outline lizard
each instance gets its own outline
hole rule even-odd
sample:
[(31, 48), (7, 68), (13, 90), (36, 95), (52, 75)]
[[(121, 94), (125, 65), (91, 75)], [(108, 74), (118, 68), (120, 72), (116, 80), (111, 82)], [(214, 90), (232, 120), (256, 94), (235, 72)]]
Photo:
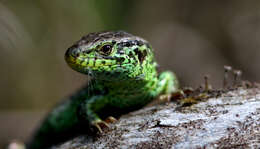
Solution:
[(47, 148), (54, 144), (62, 142), (76, 130), (81, 131), (84, 129), (94, 128), (101, 133), (103, 128), (110, 126), (104, 119), (109, 116), (118, 117), (121, 115), (141, 108), (160, 95), (168, 95), (179, 90), (179, 83), (175, 74), (170, 71), (164, 71), (159, 74), (157, 70), (158, 63), (155, 60), (153, 48), (146, 40), (142, 38), (123, 31), (106, 31), (104, 32), (98, 32), (90, 33), (83, 37), (69, 48), (67, 50), (65, 54), (65, 60), (70, 68), (76, 71), (90, 76), (91, 80), (84, 87), (64, 101), (56, 106), (45, 118), (27, 146), (28, 149), (38, 149)]

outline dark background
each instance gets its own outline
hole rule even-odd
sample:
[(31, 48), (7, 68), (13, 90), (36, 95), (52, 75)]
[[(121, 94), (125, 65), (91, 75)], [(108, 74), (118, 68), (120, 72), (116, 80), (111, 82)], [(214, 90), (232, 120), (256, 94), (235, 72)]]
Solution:
[(259, 63), (260, 51), (260, 0), (231, 0), (227, 1), (217, 0), (165, 0), (161, 1), (155, 0), (76, 0), (72, 1), (58, 0), (0, 0), (0, 85), (0, 147), (12, 139), (25, 140), (46, 112), (64, 97), (74, 92), (86, 82), (88, 77), (74, 71), (67, 66), (64, 60), (64, 54), (67, 48), (84, 35), (91, 32), (109, 30), (123, 30), (142, 37), (150, 41), (155, 50), (157, 59), (161, 70), (170, 69), (178, 75), (182, 85), (196, 87), (203, 83), (203, 75), (210, 74), (210, 82), (214, 88), (222, 87), (223, 77), (223, 65), (230, 65), (243, 71), (243, 78), (252, 81), (259, 81), (260, 77)]

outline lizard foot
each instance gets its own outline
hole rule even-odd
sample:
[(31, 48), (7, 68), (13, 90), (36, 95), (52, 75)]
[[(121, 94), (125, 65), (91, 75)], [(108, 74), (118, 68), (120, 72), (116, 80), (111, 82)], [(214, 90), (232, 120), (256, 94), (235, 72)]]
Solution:
[(117, 121), (117, 119), (112, 116), (110, 116), (106, 118), (105, 122), (109, 123), (113, 123)]
[(109, 128), (109, 127), (108, 123), (99, 119), (97, 121), (96, 119), (93, 123), (92, 121), (92, 125), (96, 127), (100, 133), (103, 133), (103, 130), (101, 129)]
[(181, 90), (179, 90), (175, 92), (170, 94), (164, 94), (159, 96), (159, 99), (160, 103), (165, 103), (169, 102), (173, 100), (184, 98), (184, 96), (185, 96), (183, 91)]
[(164, 103), (169, 102), (171, 98), (171, 94), (162, 94), (164, 95), (160, 95), (159, 98), (160, 103)]

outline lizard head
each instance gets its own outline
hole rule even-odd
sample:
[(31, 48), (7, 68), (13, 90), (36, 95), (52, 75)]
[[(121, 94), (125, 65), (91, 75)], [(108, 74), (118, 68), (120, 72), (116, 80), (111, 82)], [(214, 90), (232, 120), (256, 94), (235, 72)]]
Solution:
[(71, 68), (79, 72), (87, 74), (94, 77), (105, 79), (111, 79), (116, 78), (117, 80), (121, 78), (122, 79), (130, 78), (139, 79), (145, 76), (145, 74), (155, 68), (156, 64), (154, 60), (153, 51), (148, 42), (141, 38), (122, 31), (115, 32), (105, 32), (91, 33), (83, 37), (66, 51), (65, 58), (66, 61)]

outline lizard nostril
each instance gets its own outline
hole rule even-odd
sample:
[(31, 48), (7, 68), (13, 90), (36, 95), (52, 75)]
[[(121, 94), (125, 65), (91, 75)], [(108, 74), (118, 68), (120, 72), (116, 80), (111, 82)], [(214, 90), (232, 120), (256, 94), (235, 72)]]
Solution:
[(68, 57), (70, 56), (75, 57), (79, 57), (80, 54), (79, 54), (78, 50), (72, 47), (71, 47), (66, 51), (65, 56)]

